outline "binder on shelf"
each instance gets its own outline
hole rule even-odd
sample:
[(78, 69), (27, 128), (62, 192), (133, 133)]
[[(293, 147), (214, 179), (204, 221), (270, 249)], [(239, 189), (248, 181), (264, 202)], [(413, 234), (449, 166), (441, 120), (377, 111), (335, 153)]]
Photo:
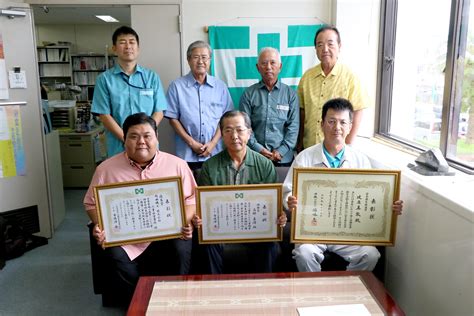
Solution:
[(54, 62), (59, 61), (59, 53), (58, 49), (52, 48), (47, 50), (47, 60), (51, 62)]
[(39, 65), (38, 64), (40, 79), (41, 83), (50, 86), (60, 83), (64, 83), (71, 84), (72, 80), (72, 74), (70, 60), (70, 46), (57, 46), (54, 45), (50, 46), (37, 46), (37, 53)]
[(68, 61), (68, 55), (66, 49), (60, 49), (59, 52), (59, 61)]
[(93, 89), (97, 78), (100, 74), (102, 72), (114, 65), (115, 61), (114, 56), (110, 56), (105, 54), (87, 53), (85, 54), (79, 54), (71, 55), (72, 71), (73, 83), (77, 85), (81, 86), (82, 92), (76, 96), (76, 100), (81, 101), (92, 101)]
[(46, 62), (47, 60), (47, 58), (46, 49), (42, 48), (43, 49), (38, 49), (38, 61), (41, 62)]

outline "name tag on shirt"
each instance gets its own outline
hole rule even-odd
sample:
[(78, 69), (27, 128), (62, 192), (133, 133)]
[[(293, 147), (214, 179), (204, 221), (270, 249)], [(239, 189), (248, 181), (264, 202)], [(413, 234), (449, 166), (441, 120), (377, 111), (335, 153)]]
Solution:
[(141, 89), (140, 91), (140, 95), (153, 96), (154, 92), (152, 89)]
[(289, 111), (289, 105), (285, 104), (287, 105), (277, 105), (276, 108), (277, 110), (288, 111)]

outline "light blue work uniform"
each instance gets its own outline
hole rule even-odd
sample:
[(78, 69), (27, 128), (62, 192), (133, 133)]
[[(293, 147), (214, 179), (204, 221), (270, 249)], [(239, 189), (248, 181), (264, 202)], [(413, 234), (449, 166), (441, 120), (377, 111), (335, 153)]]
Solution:
[[(167, 108), (167, 104), (162, 84), (158, 75), (153, 71), (137, 65), (136, 70), (132, 75), (128, 76), (121, 68), (119, 64), (117, 64), (97, 77), (94, 92), (91, 112), (97, 114), (108, 114), (113, 117), (120, 127), (128, 116), (136, 113), (143, 112), (150, 116)], [(115, 137), (111, 132), (106, 131), (107, 147), (108, 158), (124, 150), (123, 142)]]

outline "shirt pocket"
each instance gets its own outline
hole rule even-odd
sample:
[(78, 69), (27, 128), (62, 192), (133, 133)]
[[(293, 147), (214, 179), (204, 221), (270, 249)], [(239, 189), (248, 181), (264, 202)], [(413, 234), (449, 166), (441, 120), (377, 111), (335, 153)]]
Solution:
[(152, 115), (154, 111), (154, 91), (151, 89), (141, 89), (139, 92), (139, 100), (138, 109), (143, 112), (144, 112), (149, 115)]
[(287, 119), (289, 114), (289, 109), (290, 109), (288, 104), (278, 104), (274, 107), (273, 111), (274, 113), (273, 118), (274, 116), (274, 121), (279, 122), (286, 122)]
[(211, 102), (210, 105), (210, 116), (216, 119), (220, 119), (223, 114), (225, 108), (225, 104), (222, 102)]

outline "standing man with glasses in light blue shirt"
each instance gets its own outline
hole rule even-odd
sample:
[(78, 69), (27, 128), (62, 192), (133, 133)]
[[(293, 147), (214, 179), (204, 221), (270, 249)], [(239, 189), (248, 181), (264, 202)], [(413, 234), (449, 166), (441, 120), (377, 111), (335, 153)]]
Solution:
[(299, 129), (299, 106), (297, 94), (294, 90), (279, 80), (278, 76), (282, 68), (281, 58), (279, 52), (275, 48), (265, 47), (260, 51), (257, 65), (256, 66), (261, 76), (262, 80), (246, 89), (240, 100), (240, 110), (246, 113), (251, 117), (253, 133), (248, 144), (251, 149), (258, 152), (272, 161), (275, 166), (290, 166), (293, 159), (297, 142)]
[(167, 99), (169, 106), (163, 115), (169, 120), (176, 133), (176, 155), (185, 160), (193, 171), (201, 168), (203, 162), (222, 150), (221, 135), (218, 125), (219, 120), (224, 113), (233, 109), (233, 103), (227, 87), (224, 82), (208, 74), (212, 55), (211, 48), (205, 41), (195, 41), (187, 48), (187, 60), (191, 71), (186, 75), (177, 79), (170, 84), (167, 93)]
[(112, 40), (113, 44), (112, 48), (117, 57), (117, 64), (97, 77), (94, 92), (91, 112), (97, 114), (106, 129), (107, 149), (108, 157), (124, 151), (124, 138), (122, 124), (128, 116), (136, 113), (143, 112), (152, 117), (158, 126), (163, 117), (163, 111), (167, 106), (163, 86), (159, 77), (156, 73), (137, 64), (139, 52), (139, 36), (133, 29), (127, 26), (121, 26), (113, 33)]

